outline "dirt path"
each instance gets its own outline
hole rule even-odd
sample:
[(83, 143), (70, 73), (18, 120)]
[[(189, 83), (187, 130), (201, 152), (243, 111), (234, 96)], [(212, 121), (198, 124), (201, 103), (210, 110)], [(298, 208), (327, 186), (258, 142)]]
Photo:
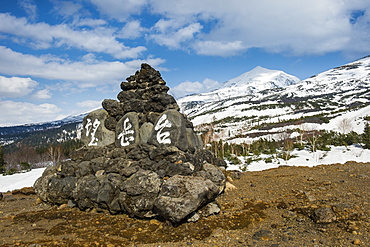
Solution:
[(221, 213), (201, 220), (195, 223), (189, 223), (174, 227), (167, 223), (154, 220), (142, 220), (132, 219), (124, 215), (111, 215), (106, 212), (82, 212), (74, 208), (50, 206), (38, 202), (35, 194), (26, 195), (29, 190), (23, 190), (4, 195), (0, 203), (0, 246), (26, 246), (30, 247), (43, 246), (172, 246), (273, 246), (370, 246), (370, 163), (347, 162), (346, 164), (340, 164), (310, 168), (304, 167), (282, 167), (265, 171), (243, 173), (240, 179), (234, 179), (233, 184), (238, 188), (225, 193), (217, 200), (222, 209)]

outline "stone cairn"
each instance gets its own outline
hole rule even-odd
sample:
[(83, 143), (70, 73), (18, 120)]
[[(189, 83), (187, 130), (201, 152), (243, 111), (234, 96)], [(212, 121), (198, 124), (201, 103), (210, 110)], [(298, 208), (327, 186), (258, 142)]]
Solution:
[(59, 162), (56, 166), (48, 167), (43, 174), (34, 184), (35, 191), (41, 200), (53, 204), (67, 204), (71, 207), (76, 207), (88, 211), (94, 209), (98, 211), (107, 210), (112, 214), (125, 213), (133, 217), (146, 218), (155, 218), (172, 221), (175, 225), (186, 221), (196, 221), (202, 216), (218, 213), (220, 209), (215, 201), (216, 197), (222, 193), (225, 187), (225, 177), (222, 171), (226, 165), (223, 160), (215, 157), (210, 151), (203, 149), (201, 140), (194, 132), (192, 123), (181, 113), (175, 99), (167, 93), (169, 89), (159, 73), (147, 64), (142, 64), (141, 69), (121, 83), (121, 91), (117, 97), (119, 101), (109, 99), (105, 99), (102, 103), (103, 108), (90, 113), (84, 118), (81, 140), (85, 145), (73, 153), (71, 159)]

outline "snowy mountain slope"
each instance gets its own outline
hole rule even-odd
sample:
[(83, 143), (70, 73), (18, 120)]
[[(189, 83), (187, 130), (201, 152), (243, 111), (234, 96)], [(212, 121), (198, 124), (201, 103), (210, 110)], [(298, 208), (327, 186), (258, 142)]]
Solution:
[[(370, 113), (370, 87), (370, 57), (366, 57), (350, 63), (324, 72), (302, 81), (285, 86), (265, 88), (261, 87), (261, 90), (250, 93), (239, 89), (245, 85), (249, 85), (250, 78), (245, 78), (246, 84), (242, 84), (243, 76), (238, 77), (237, 83), (232, 80), (224, 83), (223, 87), (207, 94), (189, 96), (179, 100), (181, 109), (192, 121), (199, 131), (206, 131), (212, 126), (218, 134), (219, 138), (232, 140), (237, 137), (260, 136), (265, 133), (278, 132), (283, 128), (295, 128), (303, 122), (310, 123), (311, 127), (329, 129), (337, 128), (331, 123), (338, 123), (342, 118), (349, 117), (352, 125), (364, 126), (358, 122)], [(270, 81), (272, 80), (259, 78), (253, 81)], [(209, 97), (205, 99), (205, 95), (215, 95), (216, 92), (218, 97)], [(357, 115), (347, 113), (359, 111)], [(358, 132), (364, 128), (355, 127)], [(228, 92), (223, 95), (219, 92)]]
[[(235, 89), (244, 88), (248, 89), (247, 93), (250, 93), (267, 89), (285, 87), (289, 85), (292, 85), (299, 81), (299, 78), (287, 74), (282, 71), (275, 70), (271, 70), (258, 66), (254, 68), (254, 69), (239, 76), (223, 83), (220, 89), (224, 89), (235, 88)], [(241, 94), (242, 92), (237, 91)]]
[(256, 68), (237, 77), (232, 79), (225, 82), (218, 88), (210, 92), (184, 97), (178, 100), (178, 103), (182, 109), (189, 109), (202, 104), (209, 102), (213, 102), (218, 100), (222, 100), (240, 96), (250, 95), (263, 90), (286, 87), (286, 86), (294, 84), (298, 82), (300, 78), (284, 73), (286, 72), (275, 70), (271, 70), (267, 69), (257, 66)]
[(88, 113), (84, 113), (79, 115), (69, 116), (60, 120), (48, 122), (39, 123), (14, 126), (0, 127), (0, 145), (7, 145), (12, 143), (18, 141), (37, 135), (37, 140), (38, 138), (41, 143), (45, 138), (44, 142), (51, 141), (48, 139), (53, 139), (58, 142), (65, 140), (74, 139), (78, 134), (79, 125), (81, 125), (84, 117)]

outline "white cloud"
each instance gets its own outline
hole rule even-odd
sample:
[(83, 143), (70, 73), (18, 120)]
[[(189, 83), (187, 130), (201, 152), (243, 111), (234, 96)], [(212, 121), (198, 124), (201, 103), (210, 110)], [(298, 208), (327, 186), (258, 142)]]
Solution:
[(172, 88), (171, 87), (170, 93), (176, 97), (176, 98), (180, 98), (189, 95), (197, 93), (201, 93), (208, 92), (218, 87), (220, 84), (219, 82), (208, 78), (207, 78), (202, 81), (204, 82), (197, 82), (199, 81), (194, 82), (186, 81)]
[(53, 1), (54, 5), (54, 11), (61, 15), (62, 16), (68, 18), (76, 15), (83, 7), (80, 3), (74, 3), (70, 1)]
[(36, 92), (33, 96), (33, 98), (37, 99), (38, 100), (44, 100), (52, 98), (52, 93), (47, 89), (42, 89), (44, 90), (40, 90)]
[(29, 103), (22, 102), (6, 101), (0, 101), (0, 111), (2, 115), (7, 117), (0, 118), (0, 126), (6, 126), (23, 124), (28, 123), (35, 123), (47, 121), (50, 121), (50, 119), (55, 119), (61, 110), (60, 108), (53, 104), (42, 104), (38, 105)]
[(58, 47), (66, 46), (67, 47), (73, 47), (91, 52), (100, 52), (109, 54), (116, 58), (122, 59), (125, 58), (137, 58), (142, 52), (146, 51), (146, 48), (142, 46), (132, 47), (134, 48), (128, 47), (116, 40), (115, 36), (113, 35), (115, 31), (114, 29), (100, 27), (90, 30), (75, 30), (65, 24), (54, 25), (50, 25), (46, 23), (41, 23), (31, 24), (24, 18), (18, 18), (6, 13), (0, 13), (0, 32), (16, 36), (20, 42), (22, 41), (28, 44), (28, 43), (39, 49), (46, 49), (53, 46)]
[[(151, 12), (163, 16), (172, 21), (160, 25), (182, 22), (181, 26), (173, 25), (171, 34), (175, 34), (186, 25), (197, 22), (203, 26), (202, 32), (188, 40), (188, 46), (193, 48), (198, 54), (224, 56), (238, 54), (252, 48), (261, 48), (269, 51), (296, 55), (309, 54), (320, 54), (339, 51), (346, 52), (359, 52), (366, 53), (370, 52), (370, 2), (366, 0), (347, 1), (337, 0), (284, 0), (280, 1), (272, 0), (257, 1), (251, 0), (230, 0), (226, 3), (221, 0), (205, 0), (201, 1), (195, 0), (180, 1), (164, 0), (152, 0), (150, 4)], [(172, 43), (160, 36), (163, 39), (154, 39), (157, 43), (179, 49)], [(359, 11), (363, 16), (356, 16)], [(156, 27), (160, 27), (157, 22)], [(165, 36), (170, 39), (170, 35)], [(163, 28), (167, 30), (168, 26)]]
[(30, 78), (12, 77), (8, 78), (9, 77), (0, 76), (0, 98), (9, 97), (7, 98), (17, 97), (21, 97), (27, 95), (33, 91), (34, 89), (38, 84), (39, 83), (35, 81)]
[(18, 3), (25, 11), (30, 19), (34, 21), (36, 19), (37, 15), (37, 7), (34, 2), (33, 0), (19, 0)]
[(200, 23), (192, 23), (186, 26), (177, 29), (173, 27), (175, 26), (169, 25), (171, 22), (161, 20), (155, 25), (154, 29), (160, 33), (152, 34), (149, 37), (157, 43), (161, 45), (164, 45), (170, 48), (174, 48), (178, 49), (181, 48), (181, 44), (187, 41), (194, 39), (195, 34), (199, 33), (203, 27)]
[(79, 101), (76, 105), (81, 108), (91, 109), (95, 109), (101, 107), (101, 101), (87, 100), (86, 101), (80, 102)]
[(85, 26), (94, 27), (106, 25), (107, 23), (108, 22), (102, 19), (94, 19), (88, 18), (80, 19), (76, 18), (72, 23), (73, 26), (78, 26), (76, 27)]
[(149, 0), (90, 0), (91, 3), (94, 4), (101, 13), (107, 15), (112, 18), (114, 18), (121, 21), (125, 21), (133, 14), (139, 14), (142, 10), (145, 5), (148, 1)]
[[(135, 39), (141, 37), (145, 31), (147, 38), (161, 45), (166, 46), (172, 49), (193, 50), (198, 54), (216, 56), (231, 56), (243, 53), (251, 48), (259, 48), (278, 53), (287, 53), (295, 55), (310, 54), (321, 54), (331, 52), (351, 52), (366, 53), (370, 52), (370, 2), (366, 0), (349, 1), (345, 0), (284, 0), (280, 1), (272, 0), (257, 1), (251, 0), (230, 0), (225, 4), (225, 0), (188, 0), (184, 1), (162, 0), (89, 0), (106, 19), (81, 19), (89, 16), (82, 11), (88, 11), (83, 6), (87, 2), (54, 1), (58, 13), (65, 16), (76, 16), (69, 27), (67, 24), (53, 25), (42, 23), (29, 23), (26, 18), (17, 18), (8, 14), (0, 14), (0, 32), (7, 34), (19, 42), (32, 45), (40, 49), (55, 47), (73, 47), (90, 52), (100, 52), (109, 54), (118, 59), (129, 58), (136, 58), (146, 50), (144, 46), (128, 47), (116, 39)], [(111, 18), (126, 23), (121, 31), (113, 25), (108, 26)], [(160, 18), (155, 24), (149, 22), (155, 18)], [(142, 27), (143, 22), (147, 26), (152, 24), (151, 28)], [(87, 26), (91, 28), (80, 29)], [(147, 20), (148, 15), (153, 15)]]
[(118, 37), (124, 39), (133, 39), (137, 38), (141, 36), (143, 32), (147, 31), (147, 29), (142, 27), (140, 21), (136, 20), (130, 22), (129, 23), (128, 21), (118, 34)]
[(150, 58), (143, 60), (134, 60), (123, 63), (118, 61), (111, 62), (94, 60), (94, 58), (90, 56), (88, 61), (84, 60), (75, 62), (70, 61), (51, 56), (43, 56), (39, 57), (31, 55), (19, 53), (0, 45), (0, 73), (12, 75), (34, 76), (48, 79), (70, 81), (76, 83), (81, 88), (94, 87), (100, 85), (105, 85), (111, 83), (116, 83), (130, 75), (140, 68), (141, 63), (148, 63), (155, 67), (164, 62), (164, 60), (159, 58)]
[(203, 55), (218, 56), (222, 56), (224, 57), (237, 55), (246, 50), (246, 49), (243, 45), (242, 41), (225, 42), (213, 41), (200, 41), (195, 43), (193, 47), (198, 54)]

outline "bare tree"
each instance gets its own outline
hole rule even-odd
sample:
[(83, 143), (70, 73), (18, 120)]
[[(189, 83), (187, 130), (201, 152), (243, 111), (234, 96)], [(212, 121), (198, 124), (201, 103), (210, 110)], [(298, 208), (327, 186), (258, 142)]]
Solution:
[(320, 131), (316, 129), (318, 128), (312, 127), (310, 131), (309, 129), (307, 136), (308, 134), (308, 139), (312, 147), (312, 151), (315, 152), (316, 152), (317, 148), (317, 141), (320, 134)]
[(286, 162), (291, 158), (291, 153), (293, 149), (293, 147), (294, 145), (292, 140), (290, 139), (286, 139), (284, 142), (284, 149), (285, 153), (284, 154), (284, 158)]
[(343, 118), (338, 124), (338, 128), (341, 133), (346, 134), (350, 133), (353, 129), (353, 127), (351, 121), (347, 118)]
[(306, 123), (302, 123), (299, 128), (298, 130), (299, 134), (299, 142), (301, 146), (303, 146), (303, 142), (305, 137), (308, 130), (309, 129), (307, 124)]
[(60, 146), (50, 145), (48, 149), (47, 153), (53, 164), (54, 166), (59, 160), (60, 162), (60, 159), (62, 155), (62, 148)]
[(287, 129), (284, 129), (284, 131), (279, 133), (278, 138), (279, 139), (278, 141), (282, 142), (283, 146), (283, 155), (284, 159), (286, 162), (290, 159), (294, 144), (291, 138), (290, 139), (291, 134), (289, 133)]

